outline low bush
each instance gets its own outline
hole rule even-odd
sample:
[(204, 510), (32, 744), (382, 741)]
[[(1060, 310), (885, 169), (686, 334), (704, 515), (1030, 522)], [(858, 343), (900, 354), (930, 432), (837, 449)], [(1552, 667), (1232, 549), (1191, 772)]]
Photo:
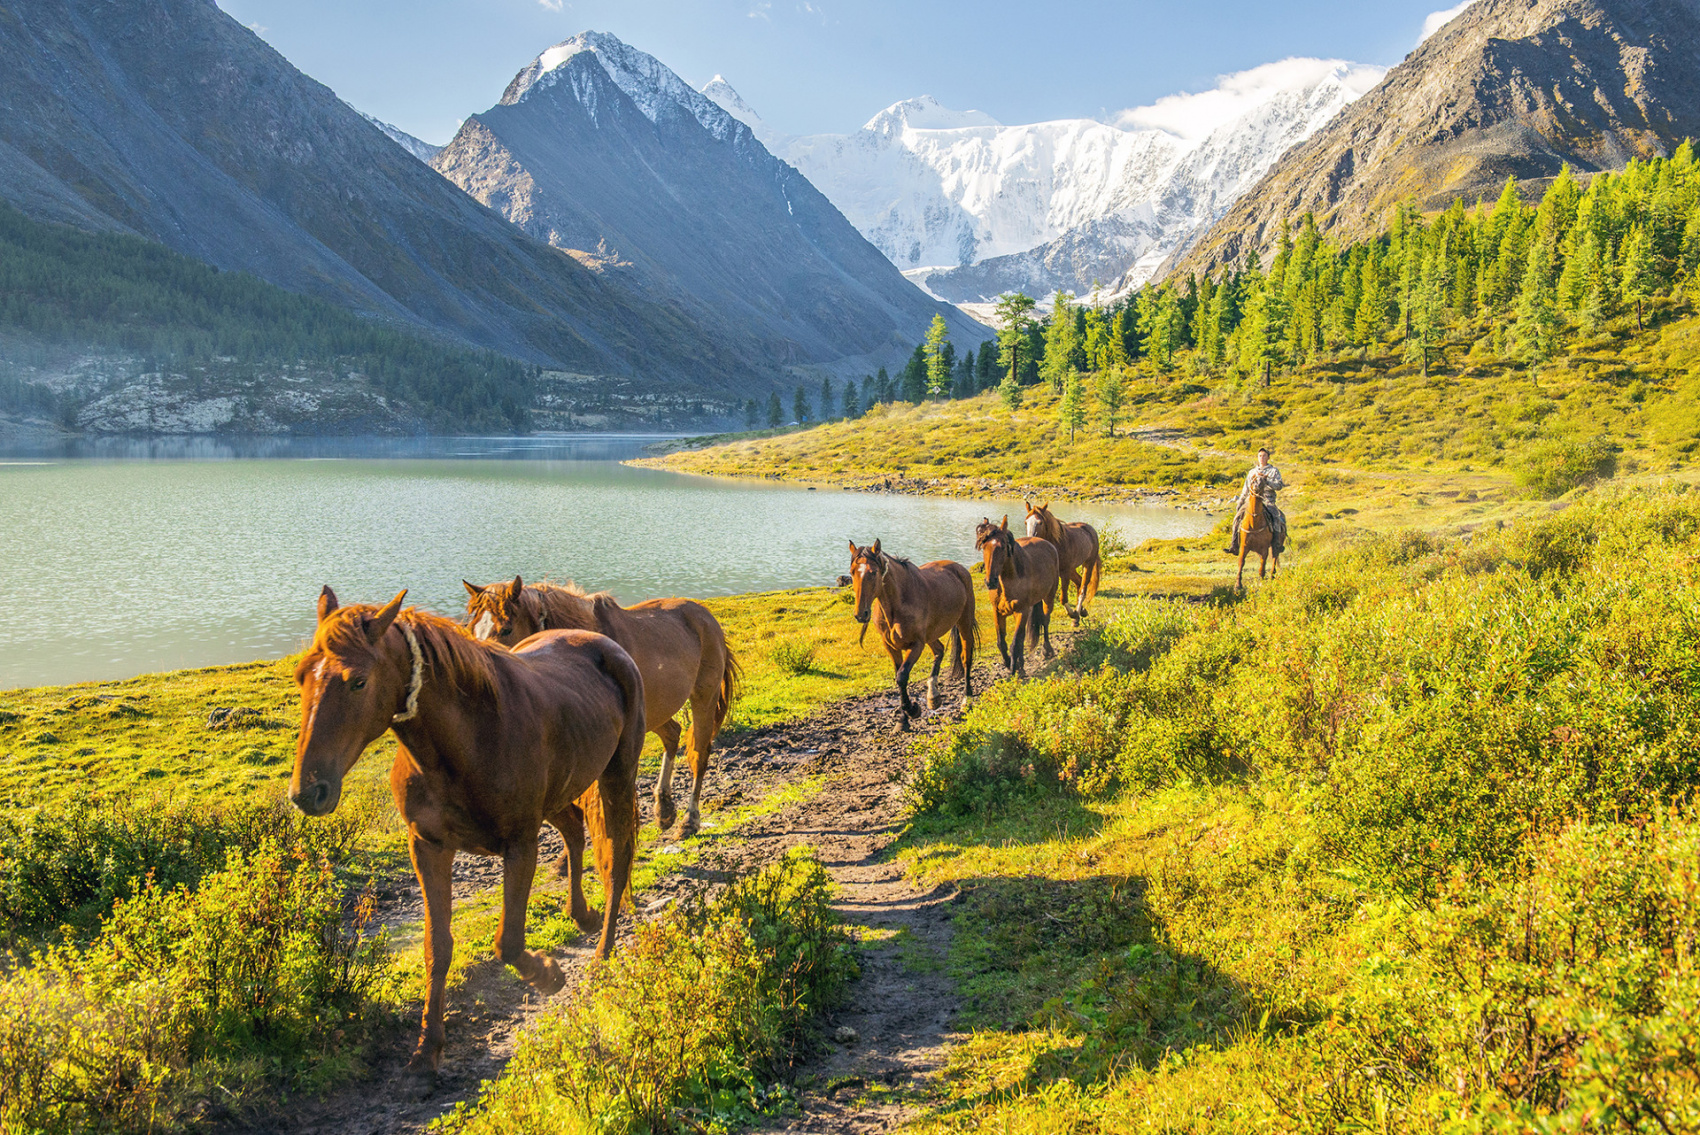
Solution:
[(57, 946), (0, 983), (0, 1129), (38, 1131), (155, 1130), (177, 1126), (194, 1116), (242, 1111), (276, 1097), (278, 1089), (310, 1089), (348, 1075), (395, 997), (385, 936), (372, 922), (369, 895), (348, 908), (345, 888), (329, 864), (264, 845), (252, 854), (231, 850), (222, 868), (203, 877), (197, 889), (167, 889), (152, 883), (117, 904), (99, 935), (88, 944)]
[(1617, 448), (1608, 438), (1599, 436), (1585, 441), (1559, 438), (1536, 441), (1522, 453), (1515, 475), (1519, 485), (1536, 499), (1552, 499), (1585, 484), (1615, 476), (1617, 465)]
[(611, 1133), (722, 1130), (791, 1099), (788, 1082), (794, 1062), (814, 1044), (816, 1015), (837, 1005), (854, 970), (850, 940), (830, 906), (831, 883), (818, 861), (796, 853), (755, 877), (733, 884), (717, 898), (641, 928), (599, 972), (585, 995), (568, 1011), (544, 1019), (521, 1037), (513, 1062), (473, 1106), (462, 1105), (444, 1123), (445, 1130), (466, 1135), (583, 1132)]
[(774, 646), (769, 652), (769, 658), (782, 672), (795, 676), (800, 676), (808, 673), (812, 670), (817, 654), (816, 648), (811, 644), (786, 640)]
[(0, 919), (10, 934), (33, 934), (67, 925), (77, 932), (92, 932), (117, 901), (136, 895), (151, 880), (158, 889), (195, 885), (202, 876), (223, 866), (231, 850), (251, 853), (266, 845), (306, 858), (344, 862), (371, 821), (374, 804), (351, 801), (330, 817), (309, 820), (281, 797), (208, 807), (162, 801), (86, 800), (0, 814)]

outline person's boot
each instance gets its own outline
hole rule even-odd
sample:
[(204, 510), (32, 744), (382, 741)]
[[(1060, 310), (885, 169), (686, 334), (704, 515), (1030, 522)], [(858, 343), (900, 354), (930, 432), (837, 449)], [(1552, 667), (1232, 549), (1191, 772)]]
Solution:
[(1238, 555), (1239, 551), (1239, 535), (1237, 527), (1229, 545), (1224, 549), (1225, 553), (1231, 555)]

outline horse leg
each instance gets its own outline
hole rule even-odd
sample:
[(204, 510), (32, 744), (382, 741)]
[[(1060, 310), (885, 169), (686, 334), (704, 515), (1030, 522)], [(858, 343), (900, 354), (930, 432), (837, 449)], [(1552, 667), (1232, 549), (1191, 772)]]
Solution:
[(1266, 579), (1269, 559), (1269, 549), (1264, 549), (1260, 551), (1260, 559), (1259, 576), (1260, 580)]
[(595, 956), (605, 960), (612, 953), (620, 905), (629, 884), (635, 855), (637, 828), (636, 798), (637, 794), (635, 760), (630, 770), (618, 766), (624, 762), (611, 762), (598, 782), (600, 805), (590, 816), (592, 835), (598, 871), (606, 898), (602, 936)]
[(664, 832), (672, 827), (677, 817), (671, 790), (674, 766), (682, 731), (677, 722), (669, 718), (654, 731), (663, 743), (664, 753), (654, 792), (655, 815), (658, 828)]
[(1042, 617), (1038, 625), (1039, 631), (1042, 636), (1044, 657), (1048, 661), (1055, 658), (1055, 653), (1049, 638), (1049, 630), (1054, 607), (1051, 603), (1046, 603), (1042, 609)]
[(958, 657), (961, 662), (964, 685), (962, 707), (965, 711), (970, 705), (973, 695), (972, 687), (975, 644), (977, 630), (972, 621), (974, 617), (971, 606), (968, 615), (968, 630), (966, 634), (961, 626), (953, 631), (953, 650), (959, 651)]
[(940, 701), (937, 690), (940, 671), (945, 655), (943, 640), (931, 643), (931, 648), (934, 654), (934, 658), (928, 684), (928, 709), (936, 711), (940, 705)]
[(1244, 584), (1243, 580), (1245, 563), (1249, 550), (1246, 546), (1246, 541), (1242, 538), (1240, 541), (1239, 561), (1238, 562), (1239, 569), (1236, 586), (1239, 591), (1244, 592)]
[(446, 1036), (443, 1022), (446, 980), (453, 954), (453, 943), (451, 923), (453, 849), (434, 844), (414, 834), (409, 842), (411, 856), (421, 887), (426, 913), (423, 951), (428, 980), (428, 993), (422, 1017), (422, 1032), (409, 1065), (414, 1071), (434, 1074), (440, 1062)]
[(700, 800), (709, 766), (711, 746), (717, 727), (714, 713), (719, 692), (717, 687), (712, 687), (707, 693), (692, 699), (692, 730), (688, 751), (688, 757), (692, 778), (692, 791), (685, 819), (680, 830), (681, 837), (695, 834), (700, 828)]
[(918, 642), (906, 652), (898, 669), (896, 677), (900, 698), (900, 729), (907, 730), (909, 717), (921, 717), (924, 711), (909, 698), (908, 685), (911, 672), (926, 644)]
[(1029, 630), (1028, 623), (1032, 616), (1032, 607), (1022, 608), (1017, 614), (1013, 646), (1013, 663), (1010, 670), (1017, 678), (1025, 678), (1024, 659), (1024, 645)]
[(583, 854), (586, 837), (585, 812), (577, 803), (570, 805), (550, 821), (562, 837), (565, 847), (554, 868), (557, 875), (568, 879), (571, 899), (571, 917), (583, 933), (590, 933), (600, 924), (600, 918), (588, 906), (582, 889), (583, 867)]
[(1269, 578), (1274, 579), (1278, 573), (1280, 554), (1279, 552), (1272, 552), (1273, 561)]
[(534, 841), (507, 849), (504, 855), (503, 888), (503, 904), (496, 944), (497, 954), (503, 962), (513, 967), (523, 979), (546, 996), (564, 987), (565, 978), (558, 964), (544, 952), (525, 950), (525, 930), (527, 909), (536, 866), (537, 846)]
[[(1013, 674), (1016, 668), (1011, 659), (1011, 653), (1006, 638), (1006, 614), (1000, 609), (995, 612), (995, 620), (998, 646), (1001, 657), (1007, 671)], [(1019, 650), (1019, 633), (1017, 638)]]
[[(1062, 579), (1061, 590), (1061, 603), (1072, 621), (1076, 626), (1084, 615), (1085, 581), (1084, 573), (1078, 568), (1071, 568), (1070, 572)], [(1070, 606), (1068, 600), (1069, 588), (1071, 584), (1075, 586), (1078, 609)]]

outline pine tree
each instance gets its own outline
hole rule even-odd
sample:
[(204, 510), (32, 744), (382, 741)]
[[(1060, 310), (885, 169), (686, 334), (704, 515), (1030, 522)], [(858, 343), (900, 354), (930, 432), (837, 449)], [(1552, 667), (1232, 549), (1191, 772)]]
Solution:
[(1013, 370), (999, 383), (997, 389), (1000, 397), (1006, 407), (1012, 412), (1018, 408), (1022, 399), (1022, 387), (1016, 379)]
[(823, 376), (820, 394), (820, 421), (826, 421), (831, 420), (835, 402), (832, 383), (830, 376)]
[(796, 388), (793, 401), (794, 417), (795, 423), (799, 425), (806, 424), (810, 416), (810, 406), (805, 388), (800, 383)]
[(996, 345), (996, 340), (987, 340), (982, 342), (976, 357), (976, 387), (978, 392), (985, 392), (995, 388), (999, 379), (997, 353), (994, 349)]
[(1078, 429), (1085, 424), (1087, 419), (1086, 396), (1083, 379), (1078, 371), (1070, 367), (1064, 382), (1062, 395), (1058, 405), (1058, 424), (1068, 430), (1070, 445), (1074, 440)]
[(903, 400), (917, 404), (925, 401), (928, 391), (928, 361), (926, 357), (924, 345), (917, 345), (905, 367), (899, 380), (900, 388), (899, 395)]
[(1098, 373), (1095, 391), (1100, 408), (1107, 437), (1114, 439), (1117, 417), (1126, 400), (1126, 389), (1124, 373), (1118, 368), (1107, 368)]
[(843, 393), (843, 418), (847, 421), (856, 420), (860, 415), (861, 409), (858, 396), (857, 383), (854, 377), (846, 380)]
[[(999, 361), (1012, 382), (1019, 384), (1022, 355), (1027, 346), (1028, 335), (1033, 323), (1032, 312), (1036, 304), (1033, 299), (1019, 292), (1002, 295), (995, 305), (994, 314), (999, 330)], [(1009, 401), (1007, 393), (1004, 401)]]
[(875, 380), (875, 393), (867, 398), (868, 405), (871, 406), (876, 403), (889, 403), (895, 400), (895, 394), (893, 388), (893, 383), (885, 367), (881, 366), (878, 370)]
[(935, 314), (928, 331), (924, 346), (926, 373), (926, 395), (936, 399), (949, 397), (950, 391), (953, 350), (950, 343), (948, 326), (942, 314)]
[(774, 391), (770, 395), (767, 418), (769, 428), (777, 428), (783, 424), (783, 408), (778, 392)]
[(1651, 297), (1658, 283), (1650, 240), (1643, 226), (1637, 224), (1632, 226), (1623, 244), (1622, 265), (1622, 294), (1624, 301), (1635, 305), (1638, 330), (1644, 330), (1643, 307), (1644, 301)]
[(746, 399), (744, 406), (744, 422), (746, 429), (755, 429), (759, 423), (759, 409), (754, 399)]

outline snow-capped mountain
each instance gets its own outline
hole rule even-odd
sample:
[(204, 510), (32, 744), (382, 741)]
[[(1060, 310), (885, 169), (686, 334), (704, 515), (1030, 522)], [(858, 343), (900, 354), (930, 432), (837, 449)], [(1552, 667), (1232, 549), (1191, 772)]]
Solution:
[(1215, 220), (1292, 146), (1302, 141), (1379, 80), (1384, 70), (1332, 60), (1290, 60), (1225, 78), (1221, 87), (1204, 95), (1178, 96), (1120, 116), (1116, 124), (1081, 118), (1007, 127), (980, 111), (953, 112), (929, 96), (896, 103), (851, 135), (785, 136), (772, 131), (719, 75), (701, 93), (749, 126), (770, 150), (794, 164), (904, 273), (951, 303), (981, 303), (1014, 288), (1041, 295), (1060, 289), (1084, 293), (1098, 280), (1114, 293), (1148, 280), (1162, 262)]
[(423, 163), (429, 164), (443, 148), (426, 142), (366, 112), (360, 111), (360, 116), (373, 125)]
[(773, 368), (812, 365), (855, 373), (901, 363), (938, 314), (950, 324), (958, 342), (978, 343), (986, 329), (913, 285), (798, 171), (773, 156), (748, 128), (653, 57), (605, 33), (586, 32), (546, 50), (517, 74), (497, 106), (466, 119), (456, 137), (432, 162), (434, 169), (517, 226), (602, 275), (669, 305), (720, 336), (700, 342), (705, 354), (720, 354), (726, 345), (753, 339)]

